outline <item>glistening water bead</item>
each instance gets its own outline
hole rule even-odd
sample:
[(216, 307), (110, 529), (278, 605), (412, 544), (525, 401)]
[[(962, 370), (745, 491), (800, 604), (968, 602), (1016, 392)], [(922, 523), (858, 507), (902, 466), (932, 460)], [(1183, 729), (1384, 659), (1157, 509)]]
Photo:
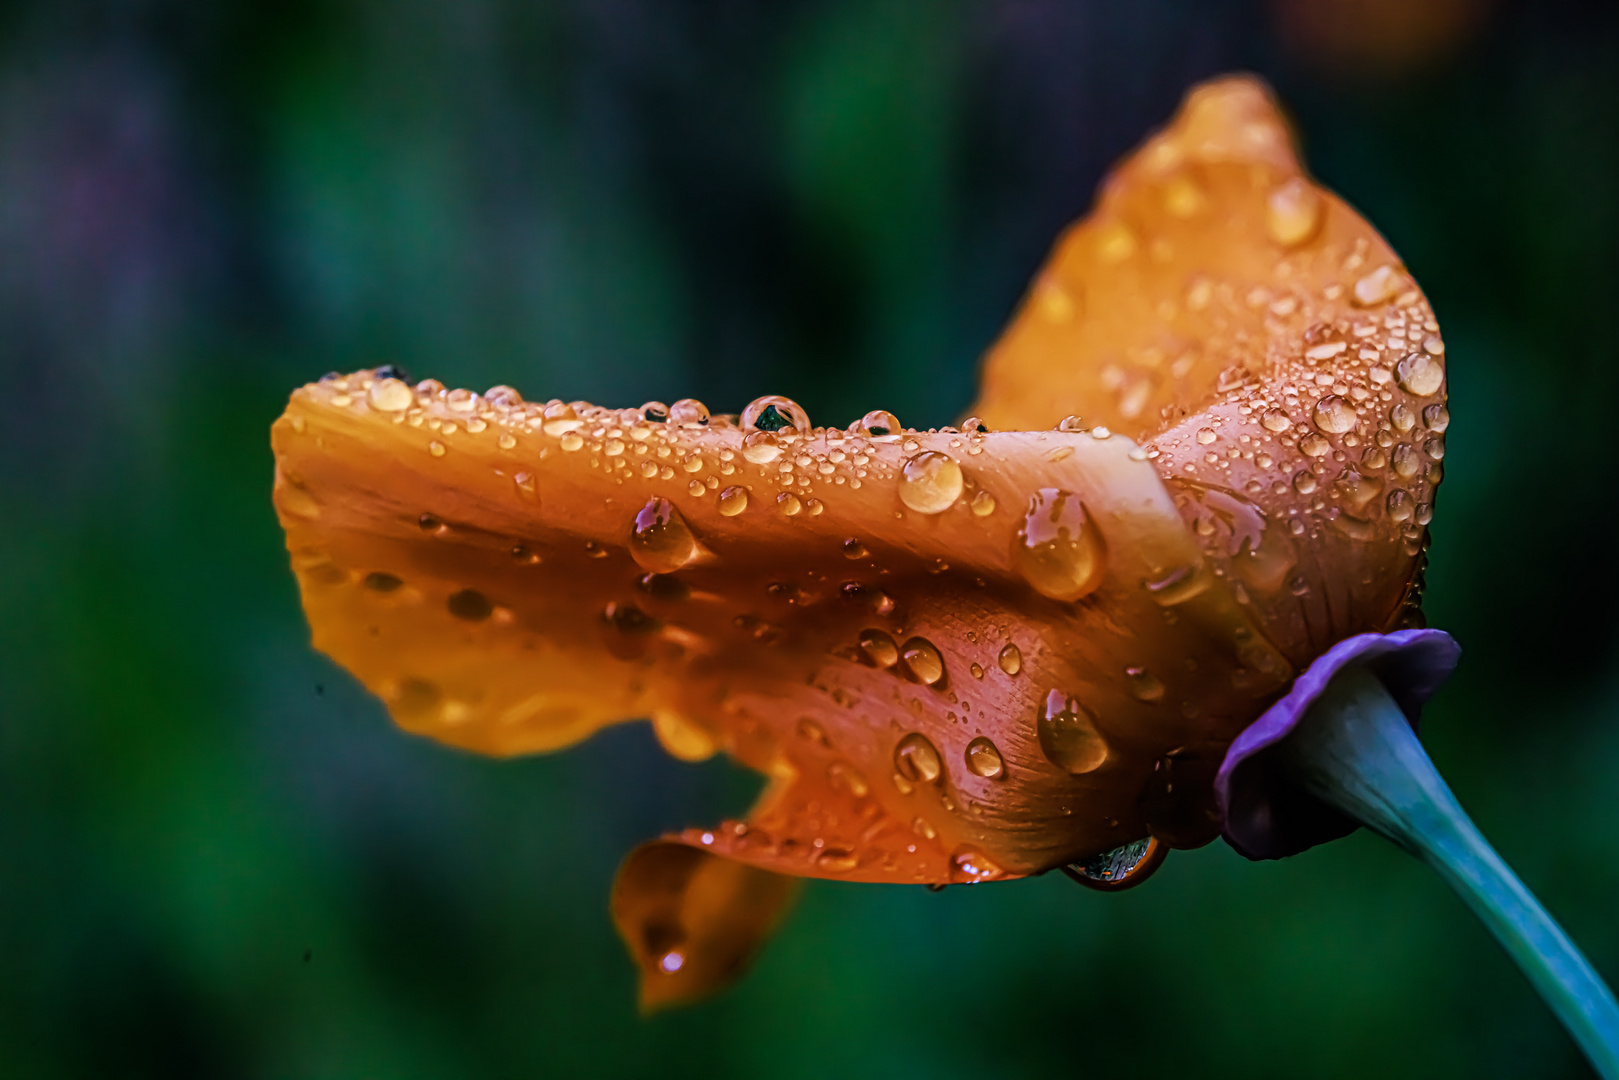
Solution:
[(966, 748), (964, 757), (969, 771), (978, 776), (988, 779), (995, 779), (1001, 777), (1005, 771), (1004, 759), (995, 744), (988, 737), (980, 736), (970, 741)]
[(1074, 601), (1093, 591), (1101, 584), (1105, 571), (1106, 555), (1102, 540), (1088, 512), (1075, 494), (1058, 489), (1040, 488), (1030, 500), (1023, 524), (1012, 542), (1012, 563), (1022, 576), (1041, 594), (1056, 600)]
[(856, 426), (859, 432), (873, 438), (885, 438), (898, 435), (901, 431), (900, 423), (893, 413), (878, 409), (867, 413)]
[(899, 486), (900, 499), (905, 505), (916, 512), (930, 515), (941, 513), (955, 503), (964, 490), (964, 478), (960, 466), (946, 454), (929, 450), (916, 454), (906, 460)]
[(688, 564), (697, 554), (697, 543), (689, 527), (676, 507), (666, 499), (656, 496), (646, 504), (634, 519), (629, 545), (631, 555), (642, 568), (654, 573), (670, 573)]
[(803, 408), (789, 398), (775, 395), (771, 395), (754, 399), (744, 410), (741, 416), (741, 425), (745, 430), (773, 432), (788, 430), (800, 433), (808, 432), (811, 426), (807, 414)]
[(1037, 716), (1037, 734), (1043, 753), (1052, 763), (1074, 775), (1091, 772), (1100, 767), (1107, 759), (1107, 745), (1094, 725), (1094, 719), (1077, 699), (1058, 690), (1051, 690), (1040, 707)]
[(923, 734), (912, 731), (899, 740), (894, 753), (894, 763), (897, 773), (909, 782), (932, 783), (940, 779), (943, 771), (942, 760), (932, 742)]

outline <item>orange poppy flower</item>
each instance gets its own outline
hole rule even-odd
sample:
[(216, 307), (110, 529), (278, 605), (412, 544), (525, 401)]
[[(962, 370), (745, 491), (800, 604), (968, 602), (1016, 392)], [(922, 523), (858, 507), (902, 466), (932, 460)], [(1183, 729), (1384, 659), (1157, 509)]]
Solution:
[(790, 400), (760, 397), (738, 418), (713, 416), (695, 400), (628, 410), (407, 384), (385, 369), (329, 378), (297, 390), (273, 430), (278, 508), (316, 646), (354, 673), (408, 730), (488, 755), (558, 750), (611, 723), (647, 717), (670, 753), (692, 761), (722, 750), (771, 779), (749, 818), (663, 838), (631, 853), (616, 882), (612, 913), (643, 972), (644, 1005), (696, 998), (734, 977), (789, 903), (794, 877), (938, 885), (1010, 879), (1062, 867), (1102, 887), (1138, 881), (1170, 847), (1200, 846), (1220, 833), (1211, 782), (1228, 745), (1316, 657), (1344, 636), (1412, 624), (1446, 421), (1442, 343), (1429, 306), (1384, 240), (1346, 204), (1305, 177), (1273, 100), (1255, 80), (1235, 77), (1196, 88), (1172, 123), (1114, 171), (1093, 214), (1064, 234), (984, 368), (982, 398), (960, 429), (908, 430), (879, 410), (846, 429), (816, 428)]

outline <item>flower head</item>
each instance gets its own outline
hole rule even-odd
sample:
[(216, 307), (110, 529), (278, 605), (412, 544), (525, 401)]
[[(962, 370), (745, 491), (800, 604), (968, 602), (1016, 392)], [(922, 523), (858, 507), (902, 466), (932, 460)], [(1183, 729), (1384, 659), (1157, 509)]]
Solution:
[[(670, 836), (632, 852), (615, 886), (614, 915), (642, 969), (648, 1005), (693, 998), (733, 977), (791, 898), (790, 876), (938, 885), (1015, 878), (1089, 860), (1150, 838), (1155, 848), (1197, 846), (1220, 832), (1212, 780), (1229, 744), (1317, 654), (1348, 634), (1397, 628), (1416, 617), (1422, 552), (1445, 425), (1443, 347), (1429, 307), (1384, 241), (1345, 204), (1304, 177), (1274, 103), (1254, 80), (1233, 78), (1195, 89), (1174, 122), (1115, 170), (1094, 213), (1064, 235), (985, 367), (982, 400), (960, 430), (910, 431), (879, 409), (846, 430), (815, 427), (793, 401), (761, 397), (738, 418), (713, 416), (695, 400), (611, 410), (577, 402), (528, 403), (506, 386), (482, 395), (369, 370), (300, 388), (275, 426), (276, 500), (317, 647), (354, 672), (406, 729), (483, 753), (508, 755), (560, 749), (609, 724), (648, 717), (666, 749), (687, 760), (723, 751), (771, 779), (749, 818)], [(1158, 852), (1096, 872), (1106, 876), (1154, 865)]]

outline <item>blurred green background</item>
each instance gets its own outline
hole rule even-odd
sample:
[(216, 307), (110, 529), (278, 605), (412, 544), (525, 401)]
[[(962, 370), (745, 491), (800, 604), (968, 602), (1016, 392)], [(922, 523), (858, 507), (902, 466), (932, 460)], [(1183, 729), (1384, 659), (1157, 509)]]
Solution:
[(816, 883), (748, 979), (710, 1004), (642, 1020), (605, 904), (617, 859), (641, 838), (744, 808), (754, 782), (722, 763), (679, 765), (637, 724), (552, 758), (491, 763), (404, 736), (347, 676), (311, 652), (269, 497), (268, 427), (293, 387), (326, 371), (393, 362), (446, 382), (620, 405), (692, 395), (725, 412), (766, 391), (794, 396), (823, 424), (884, 406), (917, 427), (951, 422), (973, 395), (975, 365), (1061, 226), (1084, 211), (1106, 166), (1166, 119), (1191, 82), (1236, 68), (1263, 72), (1293, 111), (1312, 167), (1387, 234), (1430, 294), (1450, 342), (1453, 425), (1434, 543), (1428, 616), (1464, 643), (1463, 667), (1428, 712), (1430, 749), (1484, 830), (1611, 980), (1619, 978), (1619, 586), (1611, 447), (1619, 378), (1619, 17), (1613, 4), (1306, 0), (1302, 3), (575, 0), (12, 0), (0, 6), (0, 364), (10, 405), (0, 436), (0, 1069), (5, 1077), (1036, 1076), (1583, 1076), (1586, 1067), (1519, 974), (1437, 877), (1365, 833), (1279, 864), (1248, 864), (1221, 844), (1175, 856), (1146, 888), (1108, 897), (1060, 878), (946, 891)]

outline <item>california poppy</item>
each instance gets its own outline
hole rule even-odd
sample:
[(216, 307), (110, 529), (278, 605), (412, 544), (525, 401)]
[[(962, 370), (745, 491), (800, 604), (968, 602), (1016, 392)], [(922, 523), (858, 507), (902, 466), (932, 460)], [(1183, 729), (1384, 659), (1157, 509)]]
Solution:
[(788, 905), (794, 877), (937, 885), (1010, 879), (1060, 868), (1103, 888), (1139, 881), (1170, 848), (1203, 845), (1223, 828), (1214, 782), (1231, 743), (1337, 641), (1419, 625), (1424, 551), (1447, 427), (1443, 341), (1429, 304), (1387, 244), (1354, 210), (1305, 176), (1275, 103), (1255, 80), (1235, 77), (1195, 88), (1171, 124), (1116, 168), (1091, 215), (1064, 234), (985, 364), (981, 398), (961, 427), (917, 432), (878, 409), (845, 430), (817, 427), (787, 398), (760, 397), (738, 417), (716, 416), (694, 400), (624, 410), (408, 383), (388, 369), (333, 376), (297, 390), (274, 428), (275, 497), (316, 646), (354, 673), (406, 729), (488, 755), (558, 750), (611, 723), (648, 717), (665, 748), (685, 760), (724, 751), (771, 780), (749, 817), (656, 840), (629, 855), (614, 887), (613, 914), (642, 971), (647, 1006), (693, 999), (733, 978)]

